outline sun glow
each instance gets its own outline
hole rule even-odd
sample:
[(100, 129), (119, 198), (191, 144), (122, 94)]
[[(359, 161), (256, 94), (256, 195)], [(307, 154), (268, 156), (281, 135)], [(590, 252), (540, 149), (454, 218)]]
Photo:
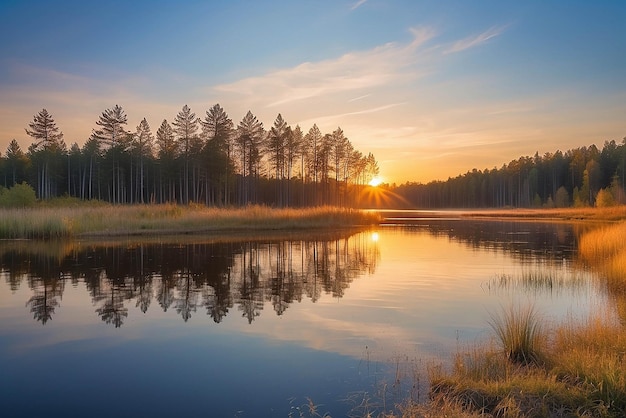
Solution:
[(383, 183), (383, 182), (382, 178), (378, 177), (373, 177), (368, 184), (373, 187), (376, 187)]

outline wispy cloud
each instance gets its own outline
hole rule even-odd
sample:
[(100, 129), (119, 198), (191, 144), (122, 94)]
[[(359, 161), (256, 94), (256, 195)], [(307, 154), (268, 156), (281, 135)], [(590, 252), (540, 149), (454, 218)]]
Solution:
[(347, 117), (368, 114), (376, 113), (390, 109), (404, 104), (406, 103), (401, 102), (399, 103), (394, 103), (366, 109), (357, 111), (343, 113), (317, 117), (313, 119), (301, 121), (299, 123), (300, 125), (305, 126), (312, 125), (313, 123), (322, 124), (326, 124), (331, 122), (335, 120), (340, 120)]
[(252, 106), (273, 107), (307, 99), (318, 98), (349, 91), (356, 91), (378, 87), (416, 76), (416, 62), (428, 59), (425, 55), (418, 56), (417, 50), (434, 36), (435, 32), (428, 28), (415, 28), (410, 30), (413, 36), (409, 43), (389, 43), (367, 50), (347, 53), (337, 58), (315, 62), (305, 62), (294, 67), (282, 69), (262, 75), (246, 78), (231, 83), (214, 86), (214, 90), (221, 94), (233, 94), (239, 100), (248, 101)]
[(496, 26), (489, 29), (477, 35), (470, 36), (460, 40), (454, 43), (450, 48), (445, 51), (445, 53), (454, 53), (463, 51), (481, 45), (489, 40), (502, 34), (506, 28), (505, 26)]
[(414, 49), (419, 47), (423, 45), (435, 37), (437, 33), (435, 29), (429, 26), (421, 26), (419, 27), (415, 27), (409, 28), (409, 32), (412, 34), (413, 38), (407, 49)]
[(371, 94), (367, 93), (369, 94), (362, 95), (348, 100), (348, 103), (351, 103), (357, 101), (362, 100), (371, 96)]
[(351, 6), (351, 10), (354, 10), (358, 8), (367, 2), (367, 0), (359, 0)]

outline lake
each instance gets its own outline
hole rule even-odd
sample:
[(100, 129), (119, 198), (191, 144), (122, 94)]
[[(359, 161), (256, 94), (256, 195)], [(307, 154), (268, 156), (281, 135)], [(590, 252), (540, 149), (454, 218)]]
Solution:
[(311, 234), (281, 233), (252, 237), (236, 234), (229, 237), (184, 236), (47, 242), (0, 241), (0, 402), (3, 417), (103, 416), (276, 417), (324, 415), (343, 416), (390, 410), (405, 399), (427, 399), (426, 367), (433, 362), (448, 364), (458, 349), (490, 339), (489, 316), (512, 304), (534, 304), (548, 323), (581, 316), (610, 302), (598, 280), (576, 260), (577, 225), (563, 223), (462, 220), (445, 217), (393, 221), (369, 230)]

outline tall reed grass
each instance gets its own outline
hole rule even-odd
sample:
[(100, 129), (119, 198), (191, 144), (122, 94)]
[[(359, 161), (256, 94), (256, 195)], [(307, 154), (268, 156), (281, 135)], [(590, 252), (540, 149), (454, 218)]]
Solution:
[(47, 238), (62, 237), (71, 235), (72, 228), (72, 224), (71, 220), (58, 213), (47, 210), (44, 214), (41, 210), (33, 209), (0, 209), (0, 239), (41, 238)]
[(579, 244), (579, 254), (582, 259), (593, 266), (597, 268), (606, 276), (609, 281), (609, 285), (619, 289), (626, 290), (626, 222), (622, 222), (618, 224), (598, 228), (585, 233), (580, 237)]
[(0, 209), (0, 238), (57, 238), (82, 235), (113, 235), (163, 233), (191, 233), (234, 230), (283, 230), (352, 227), (379, 223), (381, 218), (375, 213), (343, 208), (325, 207), (294, 209), (276, 209), (260, 206), (250, 206), (243, 208), (222, 209), (199, 206), (166, 205), (143, 205), (123, 206), (101, 205), (62, 207), (41, 207), (16, 210), (8, 209)]

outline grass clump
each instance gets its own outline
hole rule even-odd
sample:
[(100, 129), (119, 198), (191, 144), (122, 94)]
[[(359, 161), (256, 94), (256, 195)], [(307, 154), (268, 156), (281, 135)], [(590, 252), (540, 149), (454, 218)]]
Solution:
[[(497, 341), (479, 346), (458, 354), (450, 371), (445, 371), (440, 365), (429, 370), (431, 403), (420, 408), (439, 412), (444, 416), (458, 416), (445, 412), (452, 406), (474, 416), (500, 417), (626, 417), (626, 330), (614, 317), (606, 313), (601, 316), (594, 316), (583, 322), (571, 320), (551, 330), (539, 327), (539, 333), (535, 324), (539, 319), (535, 310), (531, 308), (505, 309), (494, 329)], [(436, 416), (402, 413), (403, 417)], [(535, 341), (531, 336), (538, 338), (540, 342), (538, 347)], [(511, 318), (514, 313), (519, 318)], [(527, 345), (525, 341), (534, 341)]]
[(539, 315), (535, 308), (531, 305), (528, 306), (505, 309), (499, 314), (492, 314), (490, 324), (496, 335), (507, 359), (514, 363), (523, 365), (538, 364), (541, 360), (541, 346), (543, 339), (542, 329)]

